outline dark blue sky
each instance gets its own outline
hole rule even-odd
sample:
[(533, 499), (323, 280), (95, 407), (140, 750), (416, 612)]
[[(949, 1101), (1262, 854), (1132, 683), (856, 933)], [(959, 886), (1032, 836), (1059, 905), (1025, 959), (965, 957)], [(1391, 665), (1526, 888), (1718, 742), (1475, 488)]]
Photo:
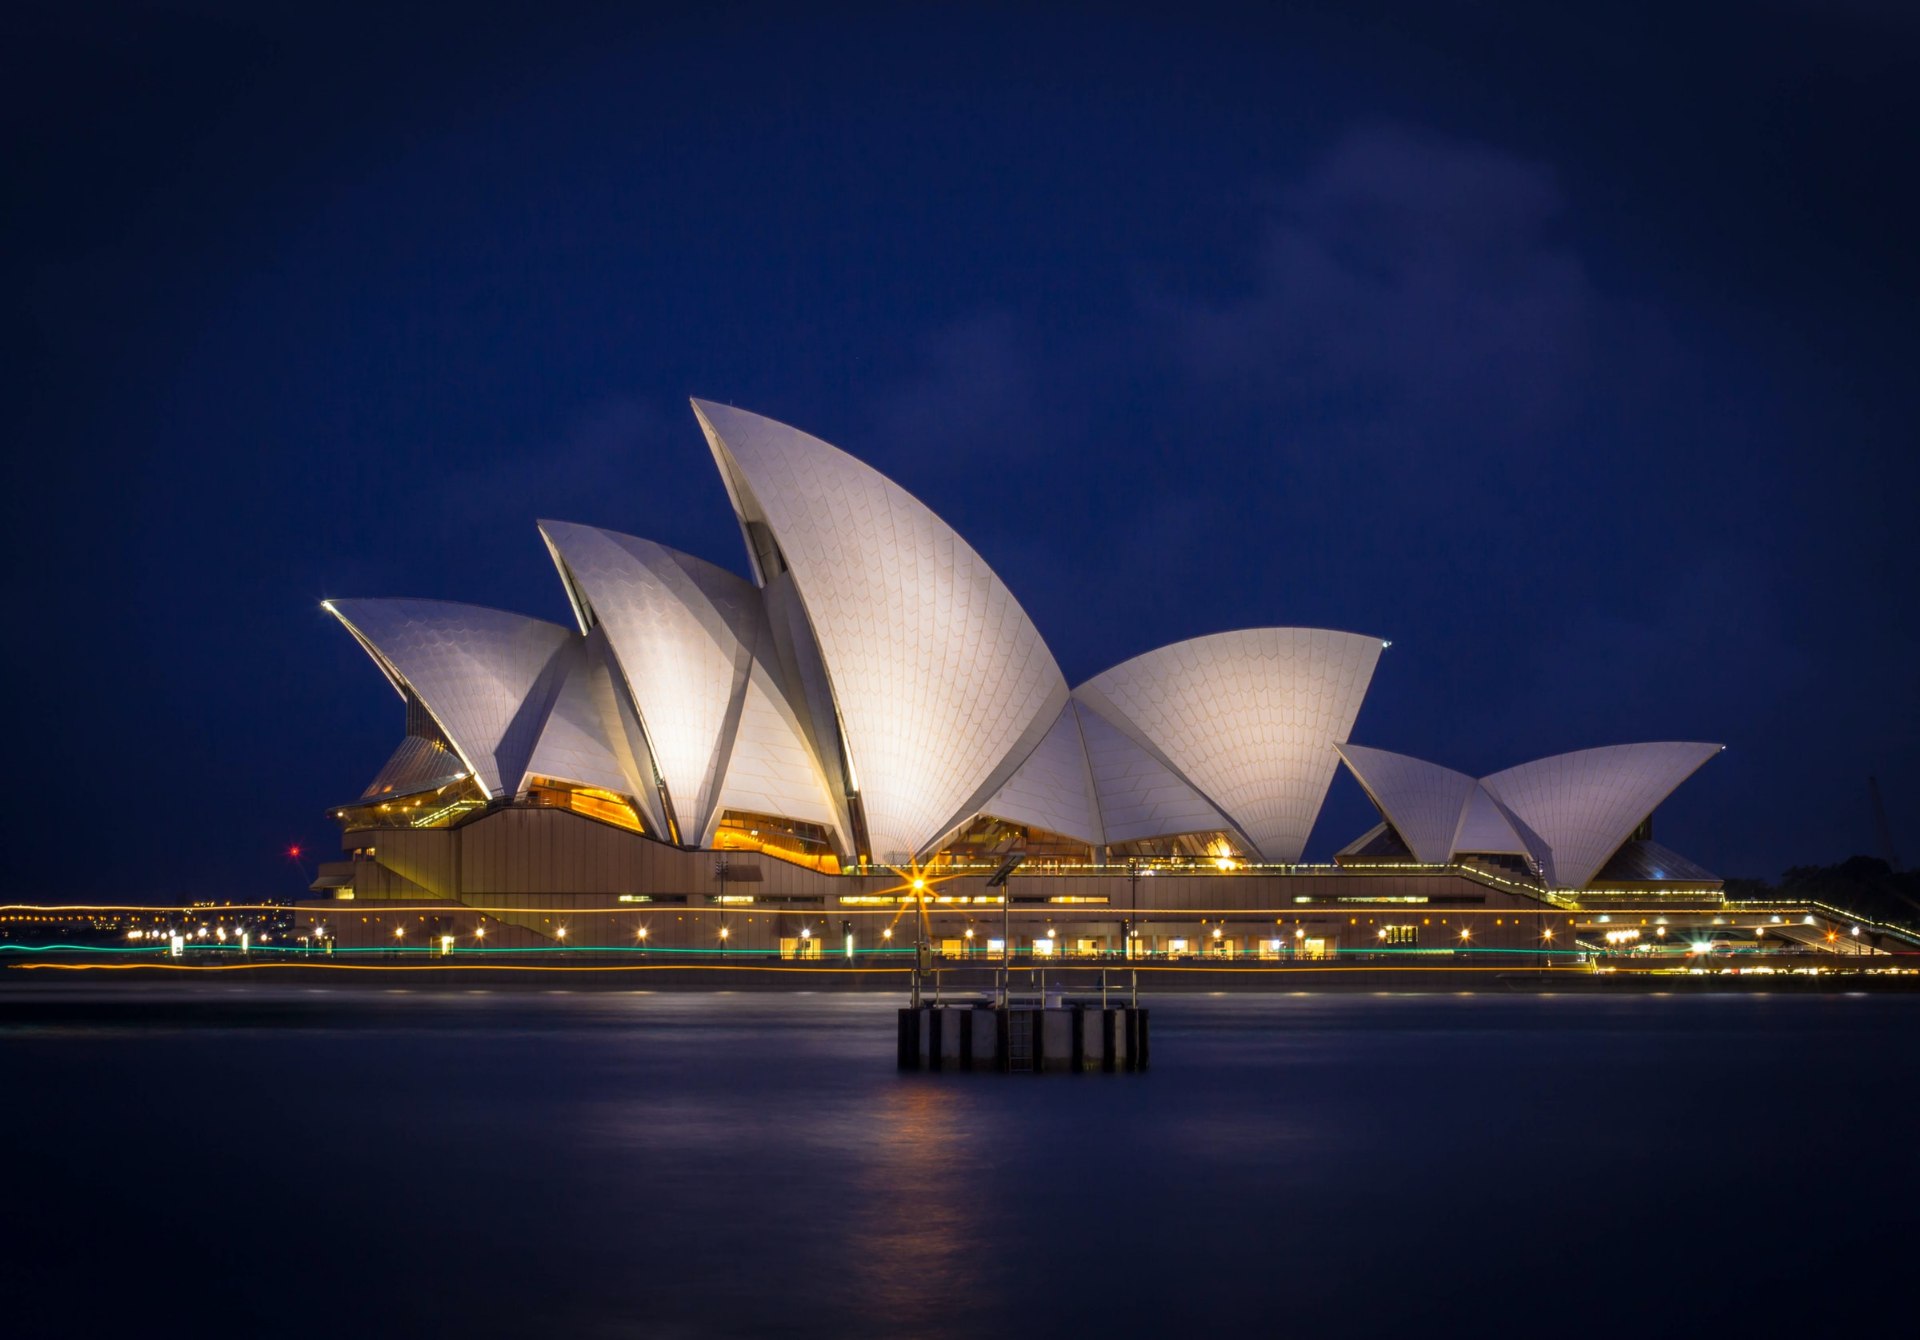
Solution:
[[(19, 5), (4, 22), (9, 295), (7, 662), (16, 722), (5, 892), (26, 897), (292, 893), (285, 844), (333, 848), (325, 807), (356, 794), (401, 733), (400, 705), (357, 647), (317, 607), (323, 596), (412, 595), (474, 600), (565, 621), (566, 603), (532, 523), (541, 515), (624, 528), (745, 570), (738, 534), (685, 397), (725, 399), (804, 427), (872, 462), (952, 521), (1014, 587), (1075, 682), (1153, 645), (1237, 626), (1308, 623), (1391, 637), (1354, 738), (1480, 773), (1562, 749), (1642, 739), (1716, 739), (1731, 745), (1662, 811), (1661, 837), (1725, 874), (1759, 874), (1875, 848), (1865, 778), (1879, 773), (1899, 839), (1920, 848), (1920, 609), (1914, 593), (1919, 279), (1910, 178), (1920, 153), (1920, 28), (1901, 5), (1343, 4), (1271, 12), (1182, 5), (1120, 18), (1112, 7), (846, 8), (799, 20), (716, 4), (649, 20), (622, 8), (401, 16), (359, 7)], [(1370, 821), (1356, 786), (1339, 778), (1309, 853), (1322, 857)]]

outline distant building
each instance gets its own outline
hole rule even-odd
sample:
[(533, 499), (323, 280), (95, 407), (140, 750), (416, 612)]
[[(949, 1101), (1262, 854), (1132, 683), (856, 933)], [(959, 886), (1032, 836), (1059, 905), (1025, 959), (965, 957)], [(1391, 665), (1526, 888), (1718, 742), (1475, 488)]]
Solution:
[[(1685, 742), (1616, 746), (1544, 759), (1480, 779), (1349, 741), (1385, 642), (1351, 632), (1267, 627), (1220, 633), (1149, 651), (1070, 688), (1035, 624), (985, 561), (929, 508), (867, 465), (809, 434), (746, 412), (697, 400), (692, 404), (741, 525), (753, 580), (641, 538), (571, 523), (539, 523), (575, 617), (574, 628), (473, 605), (410, 599), (337, 599), (325, 603), (380, 668), (405, 706), (406, 736), (359, 798), (333, 811), (352, 859), (325, 865), (312, 890), (364, 923), (434, 904), (432, 933), (472, 933), (459, 908), (497, 908), (501, 928), (524, 938), (550, 936), (566, 912), (675, 907), (689, 943), (716, 934), (709, 909), (760, 909), (769, 935), (811, 911), (897, 904), (905, 880), (936, 880), (946, 916), (988, 900), (982, 876), (1013, 849), (1026, 854), (1013, 902), (1072, 908), (1073, 938), (1114, 951), (1127, 930), (1113, 908), (1190, 912), (1401, 903), (1551, 909), (1611, 891), (1715, 896), (1719, 879), (1650, 840), (1652, 810), (1719, 747)], [(1381, 811), (1382, 822), (1321, 868), (1297, 865), (1342, 758)], [(1227, 938), (1191, 916), (1192, 928), (1165, 941)], [(1140, 900), (1143, 872), (1165, 876)]]

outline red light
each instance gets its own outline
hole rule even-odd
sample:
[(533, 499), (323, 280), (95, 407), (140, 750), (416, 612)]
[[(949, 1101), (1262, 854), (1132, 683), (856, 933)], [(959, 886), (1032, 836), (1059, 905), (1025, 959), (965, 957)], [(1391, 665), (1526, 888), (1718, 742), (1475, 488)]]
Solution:
[(288, 849), (289, 858), (298, 859), (301, 854), (301, 849), (297, 844)]

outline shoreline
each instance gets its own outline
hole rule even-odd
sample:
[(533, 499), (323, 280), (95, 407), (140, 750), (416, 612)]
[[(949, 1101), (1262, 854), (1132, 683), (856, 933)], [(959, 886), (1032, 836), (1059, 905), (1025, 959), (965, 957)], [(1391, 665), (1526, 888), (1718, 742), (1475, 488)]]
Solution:
[[(278, 961), (209, 964), (117, 963), (50, 958), (0, 965), (0, 985), (8, 994), (165, 983), (323, 987), (374, 986), (431, 992), (493, 989), (910, 994), (914, 976), (911, 966), (776, 962), (573, 962), (429, 963)], [(1920, 972), (1909, 970), (1738, 971), (1701, 973), (1489, 965), (1225, 965), (1145, 963), (1107, 969), (1106, 991), (1124, 997), (1136, 978), (1140, 995), (1235, 994), (1498, 992), (1521, 994), (1643, 994), (1920, 992)], [(1098, 998), (1102, 989), (1099, 967), (1070, 965), (1013, 971), (1016, 992), (1061, 992), (1073, 999)], [(921, 975), (921, 993), (959, 1004), (993, 991), (992, 970), (971, 967)]]

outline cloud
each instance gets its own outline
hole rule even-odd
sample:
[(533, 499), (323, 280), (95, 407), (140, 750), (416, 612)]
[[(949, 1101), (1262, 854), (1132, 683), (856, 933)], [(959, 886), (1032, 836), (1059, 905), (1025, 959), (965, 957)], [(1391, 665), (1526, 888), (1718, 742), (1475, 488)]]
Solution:
[(1277, 191), (1240, 291), (1214, 296), (1151, 292), (1146, 301), (1166, 346), (1197, 384), (1286, 413), (1296, 421), (1332, 424), (1329, 435), (1349, 447), (1402, 450), (1466, 426), (1488, 451), (1510, 454), (1541, 450), (1553, 432), (1575, 422), (1603, 382), (1618, 384), (1601, 351), (1624, 347), (1647, 353), (1667, 343), (1651, 312), (1601, 293), (1580, 255), (1560, 229), (1567, 205), (1552, 169), (1493, 148), (1398, 127), (1373, 127), (1347, 134), (1300, 180)]

